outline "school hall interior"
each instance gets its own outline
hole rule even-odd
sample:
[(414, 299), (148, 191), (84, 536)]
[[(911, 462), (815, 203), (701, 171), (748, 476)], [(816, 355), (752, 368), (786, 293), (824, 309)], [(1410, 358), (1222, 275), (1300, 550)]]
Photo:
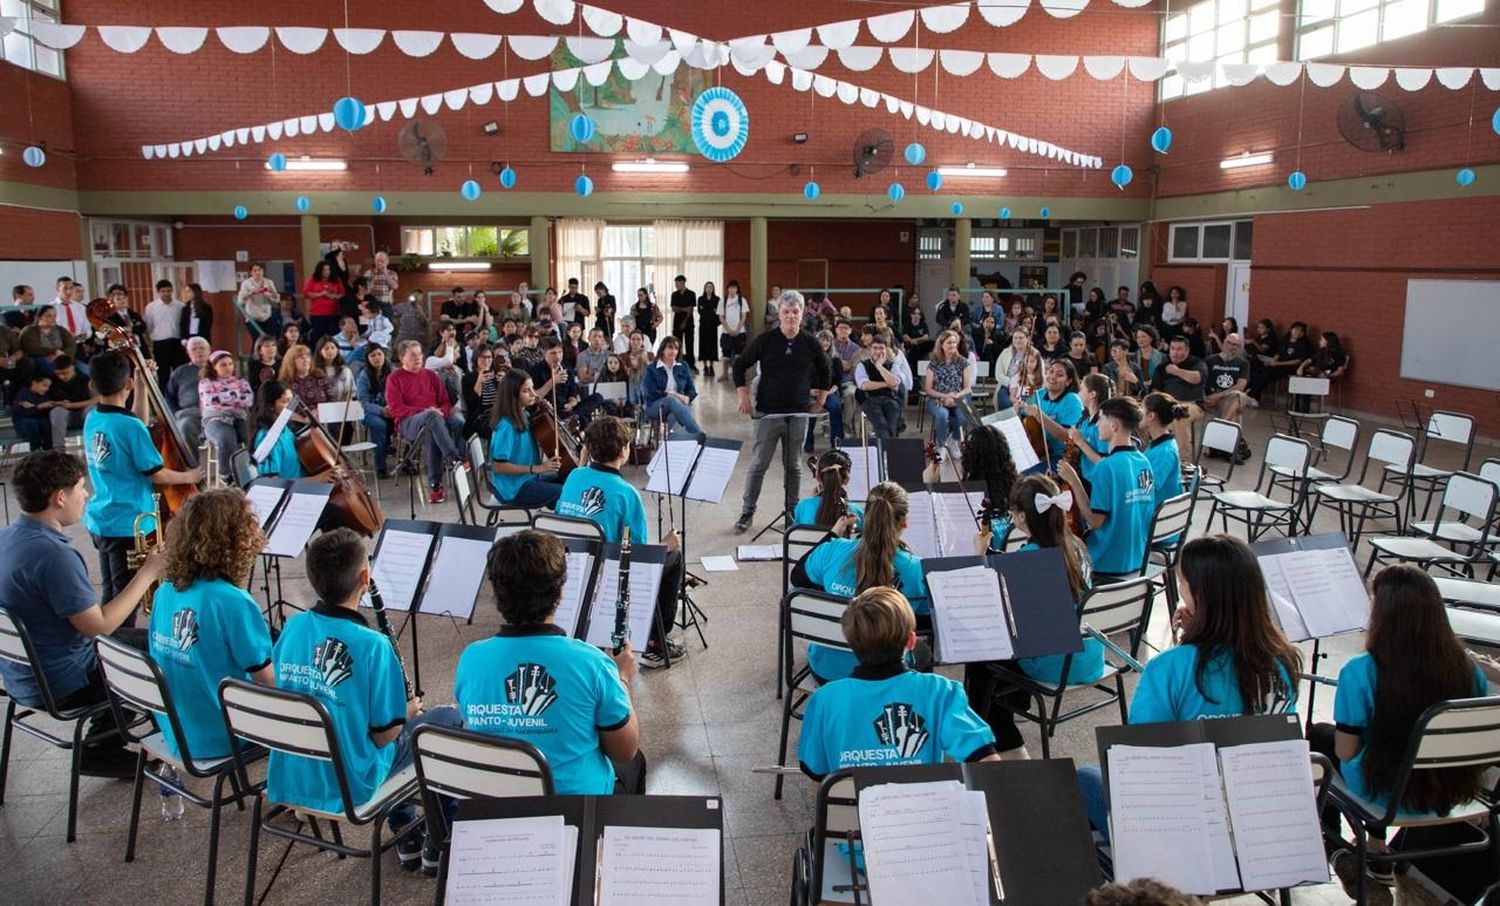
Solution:
[[(511, 902), (1187, 904), (1500, 903), (1500, 459), (1500, 3), (1495, 0), (819, 0), (799, 4), (512, 0), (124, 3), (117, 0), (0, 0), (0, 705), (0, 857), (8, 902)], [(384, 631), (363, 594), (337, 605), (311, 563), (347, 536), (393, 605)], [(218, 757), (182, 764), (162, 688), (226, 741)], [(188, 610), (189, 583), (219, 576), (253, 626), (232, 631)], [(593, 719), (566, 700), (581, 662), (602, 678)], [(265, 649), (249, 663), (204, 651), (244, 631)], [(561, 609), (522, 620), (520, 600), (556, 586)], [(209, 505), (232, 492), (245, 512), (231, 528), (208, 521)], [(141, 567), (179, 571), (138, 607)], [(218, 573), (211, 538), (254, 549)], [(382, 673), (397, 711), (383, 719), (367, 672)], [(562, 662), (546, 662), (538, 635), (572, 636)], [(299, 654), (314, 625), (348, 624)]]

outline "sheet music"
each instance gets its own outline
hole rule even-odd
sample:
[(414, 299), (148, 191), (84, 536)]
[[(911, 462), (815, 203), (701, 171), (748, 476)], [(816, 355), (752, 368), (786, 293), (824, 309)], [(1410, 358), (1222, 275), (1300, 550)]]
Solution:
[(940, 662), (946, 664), (973, 663), (1009, 659), (1014, 656), (1013, 643), (1007, 629), (996, 571), (981, 565), (954, 570), (928, 573), (927, 578)]
[(1195, 751), (1198, 758), (1205, 832), (1212, 852), (1212, 867), (1216, 890), (1239, 889), (1241, 882), (1235, 855), (1234, 841), (1230, 833), (1230, 823), (1220, 775), (1216, 750), (1211, 744), (1207, 748), (1197, 747)]
[(1018, 474), (1022, 473), (1039, 464), (1040, 461), (1025, 431), (1022, 421), (1018, 418), (1007, 418), (992, 423), (1007, 443)]
[(880, 459), (882, 454), (876, 445), (872, 444), (863, 447), (853, 446), (844, 448), (851, 458), (850, 479), (847, 488), (849, 500), (859, 502), (867, 501), (870, 488), (881, 481)]
[(647, 469), (648, 479), (646, 491), (656, 493), (682, 494), (701, 446), (696, 440), (667, 440), (659, 445)]
[[(475, 906), (492, 903), (556, 906), (570, 902), (578, 829), (566, 827), (562, 815), (453, 822), (445, 901), (453, 906)], [(570, 852), (569, 837), (574, 841)]]
[(911, 551), (921, 559), (943, 557), (939, 526), (931, 493), (924, 491), (909, 492), (908, 524), (902, 538)]
[(264, 530), (274, 514), (275, 509), (286, 492), (286, 488), (263, 484), (251, 484), (246, 490), (246, 498), (256, 513), (260, 526)]
[[(653, 623), (664, 564), (631, 559), (629, 585), (630, 596), (628, 621), (631, 646), (638, 651), (644, 651)], [(599, 648), (611, 648), (618, 594), (620, 565), (617, 557), (603, 560), (597, 581), (586, 641)]]
[(600, 849), (600, 906), (716, 906), (720, 902), (722, 850), (721, 831), (715, 828), (673, 828), (609, 825), (604, 828)]
[(974, 538), (978, 530), (974, 512), (968, 498), (961, 492), (934, 492), (930, 495), (937, 531), (940, 556), (964, 556), (974, 553)]
[(714, 572), (738, 571), (738, 567), (733, 557), (726, 555), (720, 555), (710, 556), (706, 555), (699, 558), (705, 571)]
[(761, 545), (745, 544), (739, 544), (737, 548), (736, 558), (742, 562), (767, 561), (781, 560), (782, 550), (778, 545), (770, 544)]
[(965, 849), (969, 886), (975, 903), (986, 904), (990, 903), (989, 892), (993, 884), (989, 856), (989, 821), (986, 797), (983, 792), (966, 789), (959, 798), (960, 807), (958, 814), (961, 841)]
[(257, 464), (262, 462), (268, 457), (288, 423), (293, 412), (292, 406), (288, 405), (281, 412), (268, 430), (261, 443), (255, 448), (252, 457)]
[(1276, 555), (1293, 598), (1311, 633), (1319, 638), (1367, 627), (1370, 597), (1346, 546), (1328, 549), (1306, 550)]
[[(957, 781), (871, 785), (860, 792), (858, 809), (872, 903), (935, 903), (977, 906), (988, 906), (989, 897), (975, 892), (970, 865), (974, 848), (964, 837), (973, 835), (973, 828), (953, 818), (964, 813), (963, 798), (968, 791)], [(979, 846), (988, 848), (981, 835)]]
[[(380, 592), (386, 608), (391, 612), (409, 612), (413, 607), (421, 578), (436, 537), (428, 532), (413, 532), (387, 528), (382, 537), (377, 555), (372, 562), (371, 577)], [(361, 602), (369, 607), (368, 595)]]
[(570, 637), (576, 635), (584, 603), (583, 599), (588, 579), (594, 564), (594, 557), (591, 553), (568, 551), (567, 556), (567, 574), (554, 620), (556, 624), (564, 629)]
[(688, 498), (713, 504), (722, 502), (728, 484), (735, 471), (741, 447), (737, 444), (729, 447), (707, 444), (703, 448), (685, 493)]
[(264, 553), (275, 556), (296, 557), (301, 553), (315, 529), (329, 499), (327, 494), (299, 493), (294, 490), (290, 495), (268, 540)]
[(1244, 890), (1263, 890), (1287, 887), (1306, 881), (1323, 882), (1329, 881), (1313, 788), (1308, 746), (1304, 739), (1221, 747), (1219, 755)]
[(1192, 894), (1216, 893), (1213, 848), (1205, 831), (1200, 750), (1206, 750), (1211, 759), (1215, 748), (1207, 743), (1166, 748), (1115, 745), (1108, 749), (1110, 816), (1115, 880), (1122, 884), (1141, 877), (1154, 877)]
[(1279, 559), (1274, 556), (1258, 558), (1272, 608), (1285, 636), (1291, 641), (1298, 642), (1314, 638), (1294, 601)]
[(450, 614), (466, 618), (472, 613), (477, 595), (484, 579), (488, 555), (494, 540), (482, 540), (450, 535), (440, 538), (427, 585), (418, 612), (437, 615)]

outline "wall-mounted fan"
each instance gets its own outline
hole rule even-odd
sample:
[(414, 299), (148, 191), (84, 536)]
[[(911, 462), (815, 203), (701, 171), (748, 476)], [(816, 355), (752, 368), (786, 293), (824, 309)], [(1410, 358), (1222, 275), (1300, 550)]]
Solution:
[(890, 135), (882, 129), (872, 128), (862, 133), (854, 143), (853, 151), (854, 174), (858, 179), (880, 171), (890, 164), (894, 156), (894, 146)]
[(1405, 139), (1404, 116), (1400, 108), (1380, 94), (1370, 91), (1356, 91), (1344, 100), (1337, 111), (1337, 127), (1343, 138), (1354, 147), (1372, 153), (1402, 151)]
[(414, 120), (403, 127), (398, 134), (398, 149), (402, 157), (409, 162), (422, 168), (425, 175), (432, 175), (437, 164), (447, 155), (447, 139), (445, 131), (442, 127), (430, 121)]

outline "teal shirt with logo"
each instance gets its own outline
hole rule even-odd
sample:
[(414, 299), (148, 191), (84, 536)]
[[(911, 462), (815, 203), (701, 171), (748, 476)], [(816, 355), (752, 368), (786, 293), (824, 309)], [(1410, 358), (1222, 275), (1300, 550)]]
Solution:
[(1086, 535), (1085, 540), (1095, 572), (1109, 574), (1126, 574), (1136, 572), (1141, 568), (1149, 541), (1150, 529), (1156, 506), (1155, 480), (1150, 463), (1142, 453), (1127, 447), (1117, 447), (1095, 465), (1090, 494), (1090, 505), (1093, 513), (1105, 515), (1103, 524)]
[(584, 468), (576, 468), (569, 472), (556, 505), (556, 512), (561, 515), (590, 519), (599, 525), (607, 542), (619, 544), (624, 528), (630, 528), (632, 542), (646, 544), (649, 540), (646, 512), (639, 491), (614, 468), (595, 464)]
[[(509, 419), (501, 418), (492, 431), (490, 446), (490, 459), (495, 462), (504, 462), (521, 466), (539, 465), (542, 461), (536, 444), (528, 427), (518, 430)], [(492, 471), (491, 479), (495, 492), (500, 501), (507, 503), (514, 500), (521, 487), (535, 476), (525, 473), (509, 474)]]
[(1240, 693), (1232, 653), (1227, 649), (1216, 650), (1207, 662), (1200, 681), (1196, 668), (1198, 645), (1184, 644), (1163, 651), (1147, 663), (1129, 707), (1129, 722), (1133, 724), (1178, 721), (1257, 714), (1296, 713), (1296, 685), (1290, 681), (1284, 667), (1277, 668), (1288, 695), (1257, 703), (1248, 710)]
[[(833, 539), (824, 540), (810, 553), (804, 565), (807, 576), (829, 594), (851, 598), (857, 593), (856, 582), (855, 554), (861, 542), (857, 539)], [(893, 564), (895, 569), (894, 586), (904, 594), (916, 614), (930, 613), (930, 601), (919, 557), (904, 548), (897, 550)], [(859, 662), (852, 653), (814, 644), (809, 646), (808, 659), (814, 673), (825, 681), (850, 676)]]
[[(132, 413), (120, 407), (100, 404), (85, 416), (83, 435), (84, 451), (93, 495), (85, 506), (84, 523), (89, 533), (101, 537), (132, 537), (136, 519), (139, 514), (155, 512), (151, 476), (163, 468), (162, 458), (153, 443), (146, 425)], [(142, 522), (142, 531), (155, 531), (155, 518)]]

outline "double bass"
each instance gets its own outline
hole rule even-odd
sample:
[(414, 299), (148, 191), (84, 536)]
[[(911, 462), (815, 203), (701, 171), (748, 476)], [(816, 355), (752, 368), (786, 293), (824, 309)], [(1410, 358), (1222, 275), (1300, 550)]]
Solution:
[(338, 442), (319, 422), (314, 411), (294, 394), (293, 405), (301, 409), (309, 424), (308, 429), (296, 436), (294, 443), (298, 458), (308, 478), (333, 484), (324, 518), (334, 527), (346, 527), (366, 537), (375, 536), (385, 521), (379, 502), (349, 463)]

